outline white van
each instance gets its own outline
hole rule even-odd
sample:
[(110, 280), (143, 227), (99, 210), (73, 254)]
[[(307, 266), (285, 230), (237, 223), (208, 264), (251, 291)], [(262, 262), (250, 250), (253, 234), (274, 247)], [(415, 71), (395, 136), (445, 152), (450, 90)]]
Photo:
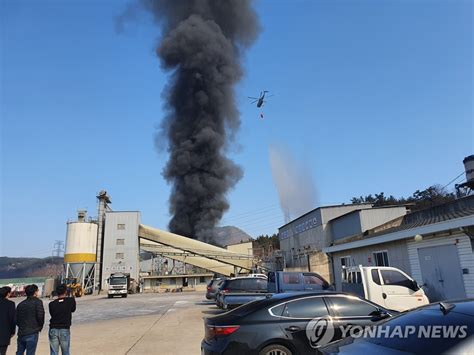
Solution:
[(390, 310), (403, 311), (425, 305), (430, 303), (423, 289), (419, 286), (415, 280), (401, 270), (393, 267), (365, 267), (360, 265), (352, 267), (343, 267), (342, 274), (342, 291), (355, 294), (365, 298)]

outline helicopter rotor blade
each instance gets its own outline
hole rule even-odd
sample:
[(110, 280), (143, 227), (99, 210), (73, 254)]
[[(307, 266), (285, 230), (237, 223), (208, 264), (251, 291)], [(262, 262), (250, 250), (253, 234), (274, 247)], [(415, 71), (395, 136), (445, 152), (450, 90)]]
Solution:
[(247, 97), (250, 99), (257, 99), (258, 100), (260, 98), (254, 97)]
[(254, 104), (260, 100), (258, 99), (257, 99), (253, 101), (252, 100), (251, 104)]

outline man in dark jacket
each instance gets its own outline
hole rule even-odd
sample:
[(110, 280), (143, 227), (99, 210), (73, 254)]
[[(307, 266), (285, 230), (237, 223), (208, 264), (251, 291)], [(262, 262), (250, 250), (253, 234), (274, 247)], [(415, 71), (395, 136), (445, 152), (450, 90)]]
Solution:
[(69, 355), (70, 341), (70, 329), (72, 317), (72, 313), (76, 311), (76, 303), (74, 297), (67, 297), (67, 286), (63, 284), (57, 287), (56, 291), (58, 298), (55, 300), (49, 303), (49, 311), (51, 316), (49, 333), (50, 351), (50, 355), (59, 355), (59, 348), (60, 346), (62, 355)]
[(15, 303), (7, 299), (10, 295), (11, 291), (10, 287), (5, 286), (5, 287), (0, 288), (0, 355), (6, 355), (7, 348), (10, 344), (10, 339), (14, 336), (16, 327), (15, 312)]
[(38, 297), (38, 286), (33, 284), (25, 287), (25, 291), (27, 298), (18, 305), (16, 315), (18, 328), (17, 349), (16, 355), (23, 355), (26, 349), (26, 355), (33, 355), (35, 354), (39, 336), (39, 332), (42, 330), (44, 323), (44, 313), (43, 302)]

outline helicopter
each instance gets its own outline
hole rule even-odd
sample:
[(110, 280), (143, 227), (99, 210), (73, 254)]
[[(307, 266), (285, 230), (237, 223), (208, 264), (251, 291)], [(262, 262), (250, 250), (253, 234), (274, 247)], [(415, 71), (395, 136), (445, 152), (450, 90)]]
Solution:
[[(249, 97), (247, 98), (254, 100), (250, 103), (253, 104), (257, 103), (256, 104), (256, 105), (258, 108), (262, 107), (265, 102), (265, 95), (270, 91), (265, 90), (261, 92), (259, 97)], [(266, 96), (269, 97), (271, 96)]]

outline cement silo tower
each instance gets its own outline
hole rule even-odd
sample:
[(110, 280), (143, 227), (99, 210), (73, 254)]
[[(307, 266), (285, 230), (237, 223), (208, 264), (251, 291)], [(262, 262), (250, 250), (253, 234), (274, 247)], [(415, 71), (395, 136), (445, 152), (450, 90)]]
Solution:
[(98, 225), (96, 221), (86, 220), (86, 210), (79, 210), (77, 221), (71, 221), (67, 223), (67, 227), (66, 246), (64, 258), (65, 268), (65, 277), (68, 283), (76, 282), (81, 285), (85, 293), (91, 293), (98, 287), (97, 247)]
[(474, 193), (474, 155), (471, 155), (464, 158), (463, 163), (464, 163), (465, 171), (466, 181), (460, 184), (456, 184), (455, 187), (456, 188), (458, 197), (466, 196)]

